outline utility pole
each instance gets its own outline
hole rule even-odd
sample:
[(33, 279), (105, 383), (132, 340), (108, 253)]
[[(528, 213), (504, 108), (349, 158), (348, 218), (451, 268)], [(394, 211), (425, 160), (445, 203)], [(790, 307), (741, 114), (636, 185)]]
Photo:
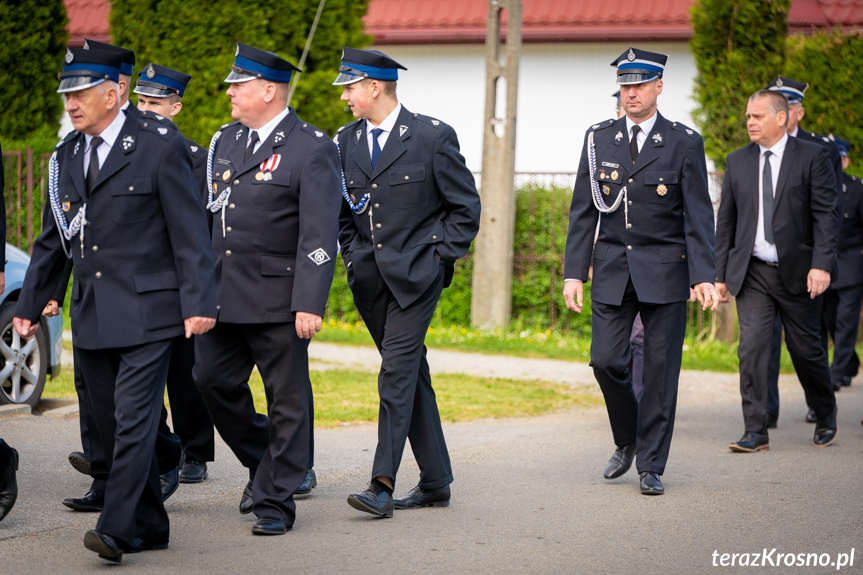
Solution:
[[(521, 0), (489, 0), (486, 43), (486, 99), (481, 182), (482, 212), (480, 229), (474, 245), (471, 312), (471, 324), (483, 327), (501, 327), (510, 324), (512, 297), (512, 270), (515, 216), (514, 175), (516, 114), (517, 108), (518, 73), (521, 45)], [(507, 16), (505, 45), (501, 59), (501, 15), (505, 12)], [(505, 82), (505, 105), (498, 106), (498, 85)], [(504, 110), (504, 117), (497, 116), (497, 109)]]

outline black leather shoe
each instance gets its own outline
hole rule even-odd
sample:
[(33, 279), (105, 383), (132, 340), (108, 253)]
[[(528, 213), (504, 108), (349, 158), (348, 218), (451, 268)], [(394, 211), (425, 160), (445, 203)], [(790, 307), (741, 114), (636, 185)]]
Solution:
[(91, 475), (91, 468), (89, 460), (85, 457), (84, 453), (75, 451), (70, 453), (68, 457), (69, 462), (74, 469), (80, 473), (86, 475)]
[(208, 463), (191, 459), (187, 459), (183, 465), (179, 472), (179, 483), (199, 483), (205, 480), (208, 477), (207, 464)]
[(102, 510), (104, 503), (104, 492), (97, 490), (91, 489), (86, 495), (80, 498), (65, 498), (62, 503), (69, 508), (77, 511), (98, 512)]
[(817, 420), (816, 427), (814, 434), (813, 443), (816, 446), (826, 446), (831, 444), (836, 438), (838, 432), (836, 419), (837, 411), (835, 407), (833, 413), (827, 418), (823, 420)]
[(394, 505), (392, 494), (380, 481), (373, 480), (367, 489), (361, 493), (349, 495), (347, 500), (350, 506), (358, 510), (382, 517), (389, 518), (393, 517)]
[(101, 533), (95, 530), (90, 530), (85, 533), (84, 540), (84, 545), (87, 549), (97, 553), (100, 558), (116, 563), (120, 563), (124, 552), (112, 536)]
[(640, 472), (640, 485), (641, 493), (647, 495), (660, 495), (664, 494), (664, 489), (659, 474), (652, 472)]
[(405, 497), (394, 500), (394, 505), (396, 509), (409, 509), (426, 507), (430, 506), (437, 507), (445, 507), (449, 506), (451, 497), (450, 485), (435, 489), (424, 490), (418, 485), (411, 490)]
[(8, 515), (17, 500), (18, 492), (16, 473), (18, 469), (19, 459), (18, 452), (13, 448), (0, 439), (0, 521)]
[(163, 550), (168, 549), (168, 543), (157, 543), (139, 538), (135, 538), (132, 543), (131, 548), (125, 552), (130, 554), (153, 550)]
[(285, 534), (287, 530), (287, 526), (284, 520), (264, 517), (265, 518), (259, 518), (252, 529), (252, 534), (257, 535), (281, 535)]
[(163, 499), (163, 502), (168, 500), (173, 494), (179, 486), (179, 471), (180, 467), (179, 466), (165, 473), (160, 475), (161, 491)]
[(616, 450), (608, 462), (604, 472), (604, 478), (609, 479), (615, 479), (625, 474), (630, 468), (634, 459), (636, 451), (636, 443), (635, 442), (624, 446), (618, 446)]
[(850, 376), (846, 375), (841, 378), (840, 382), (843, 387), (847, 387), (851, 386), (852, 380), (852, 376)]
[(250, 480), (244, 489), (239, 506), (239, 510), (241, 514), (247, 514), (251, 512), (253, 507), (253, 494), (252, 481)]
[(745, 432), (742, 438), (738, 441), (730, 444), (729, 447), (732, 451), (749, 453), (761, 450), (769, 450), (769, 437), (767, 433), (761, 433)]
[(312, 489), (317, 486), (316, 475), (314, 469), (309, 469), (305, 477), (304, 481), (299, 488), (295, 491), (295, 495), (306, 495), (310, 494)]
[(815, 410), (809, 409), (805, 417), (805, 421), (808, 423), (816, 423), (817, 421), (817, 417), (814, 411)]
[(778, 417), (771, 414), (767, 414), (766, 419), (766, 427), (769, 429), (773, 429), (777, 428), (778, 421)]
[(832, 388), (833, 386), (834, 393), (840, 391), (842, 387), (842, 384), (840, 380), (831, 380)]

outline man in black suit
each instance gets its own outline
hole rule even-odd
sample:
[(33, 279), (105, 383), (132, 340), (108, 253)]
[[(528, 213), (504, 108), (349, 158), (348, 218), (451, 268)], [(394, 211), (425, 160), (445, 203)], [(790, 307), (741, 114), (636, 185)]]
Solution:
[(849, 152), (853, 146), (846, 140), (836, 137), (835, 144), (842, 158), (844, 209), (837, 251), (838, 274), (825, 295), (825, 311), (827, 328), (834, 343), (834, 351), (830, 370), (833, 386), (850, 386), (852, 378), (857, 375), (860, 363), (855, 350), (863, 293), (863, 181), (844, 172), (850, 164)]
[[(291, 73), (299, 69), (275, 54), (239, 42), (234, 65), (226, 80), (235, 122), (225, 125), (214, 137), (209, 162), (211, 172), (209, 209), (213, 212), (212, 243), (215, 256), (218, 312), (218, 326), (196, 341), (195, 382), (204, 397), (218, 431), (251, 475), (240, 504), (241, 513), (254, 512), (258, 519), (251, 532), (257, 535), (282, 535), (293, 525), (297, 509), (293, 497), (306, 478), (309, 460), (310, 434), (308, 344), (320, 328), (334, 272), (338, 230), (339, 186), (337, 147), (317, 128), (299, 119), (287, 104)], [(256, 364), (266, 390), (269, 417), (256, 412), (247, 381)]]
[[(616, 449), (606, 467), (604, 477), (611, 480), (626, 474), (637, 454), (641, 493), (657, 496), (665, 492), (660, 477), (664, 472), (671, 442), (686, 320), (686, 305), (692, 287), (703, 306), (715, 309), (719, 301), (712, 282), (714, 275), (714, 233), (712, 204), (709, 196), (702, 136), (680, 123), (667, 120), (657, 111), (657, 98), (662, 91), (666, 55), (631, 48), (614, 60), (625, 118), (597, 123), (587, 131), (572, 199), (566, 248), (564, 298), (568, 308), (579, 313), (583, 307), (583, 282), (587, 280), (589, 265), (593, 264), (591, 365), (605, 398)], [(637, 401), (630, 370), (630, 337), (635, 316), (640, 313), (644, 328), (643, 394)], [(595, 246), (591, 251), (592, 238), (601, 212), (602, 220)]]
[(33, 335), (38, 327), (37, 318), (57, 288), (67, 257), (72, 257), (76, 274), (71, 300), (73, 344), (87, 408), (96, 427), (89, 432), (97, 435), (109, 468), (102, 513), (94, 530), (86, 532), (83, 545), (108, 561), (121, 562), (123, 553), (167, 548), (170, 524), (162, 502), (155, 443), (173, 337), (185, 332), (186, 337), (207, 331), (215, 324), (215, 302), (212, 255), (209, 249), (205, 215), (197, 193), (189, 153), (179, 133), (120, 109), (118, 84), (121, 59), (117, 52), (68, 48), (58, 90), (66, 96), (66, 108), (75, 130), (57, 146), (50, 162), (49, 199), (43, 218), (43, 231), (36, 242), (16, 309), (15, 326), (21, 338)]
[[(396, 93), (398, 70), (406, 68), (379, 51), (344, 48), (340, 72), (333, 85), (345, 86), (340, 100), (347, 102), (357, 120), (341, 128), (336, 137), (340, 150), (345, 187), (341, 213), (339, 241), (354, 301), (383, 359), (378, 384), (380, 399), (377, 445), (369, 487), (363, 492), (350, 495), (347, 502), (356, 509), (383, 517), (392, 517), (394, 509), (449, 505), (453, 475), (430, 375), (424, 339), (442, 289), (450, 283), (455, 262), (466, 254), (479, 226), (480, 202), (473, 177), (465, 164), (454, 129), (439, 120), (411, 112), (399, 103)], [(392, 495), (405, 444), (409, 438), (420, 472), (419, 483), (404, 498), (394, 501)]]
[(839, 231), (838, 226), (839, 201), (835, 176), (824, 147), (796, 138), (789, 138), (786, 129), (790, 109), (785, 97), (777, 91), (763, 90), (750, 97), (747, 107), (747, 126), (752, 143), (728, 155), (717, 224), (717, 288), (723, 296), (729, 291), (736, 296), (740, 331), (738, 351), (740, 362), (740, 382), (745, 428), (743, 437), (729, 446), (732, 451), (751, 452), (770, 448), (767, 430), (767, 376), (771, 334), (777, 309), (784, 324), (787, 344), (809, 405), (815, 412), (818, 420), (813, 441), (816, 446), (830, 445), (836, 437), (836, 403), (830, 379), (827, 355), (821, 344), (822, 295), (830, 284)]

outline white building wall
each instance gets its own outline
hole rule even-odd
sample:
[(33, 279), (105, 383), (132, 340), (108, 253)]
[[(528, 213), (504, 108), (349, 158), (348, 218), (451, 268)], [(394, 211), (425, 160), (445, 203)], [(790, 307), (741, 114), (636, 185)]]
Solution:
[[(520, 67), (516, 145), (516, 172), (576, 172), (585, 130), (593, 124), (614, 116), (615, 102), (611, 95), (618, 89), (615, 83), (616, 71), (608, 64), (630, 46), (622, 43), (585, 43), (581, 44), (523, 44)], [(407, 67), (408, 72), (401, 72), (398, 91), (400, 101), (410, 110), (438, 118), (455, 128), (469, 168), (476, 172), (481, 170), (485, 85), (484, 45), (424, 45), (420, 46), (383, 46), (379, 48)], [(669, 55), (659, 109), (665, 117), (695, 127), (690, 115), (695, 105), (691, 96), (696, 67), (687, 43), (637, 43), (640, 48)]]

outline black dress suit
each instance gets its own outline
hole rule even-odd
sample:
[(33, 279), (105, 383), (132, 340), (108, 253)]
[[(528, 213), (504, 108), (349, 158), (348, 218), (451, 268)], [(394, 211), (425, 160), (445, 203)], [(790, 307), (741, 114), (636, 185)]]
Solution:
[[(73, 344), (86, 398), (109, 469), (104, 506), (96, 530), (114, 537), (127, 549), (136, 536), (156, 543), (167, 542), (169, 534), (168, 520), (162, 502), (154, 447), (172, 339), (183, 332), (183, 318), (215, 316), (212, 264), (204, 215), (195, 186), (189, 154), (179, 133), (133, 113), (127, 113), (118, 136), (102, 166), (92, 190), (86, 188), (84, 172), (85, 136), (76, 133), (57, 148), (59, 171), (58, 195), (69, 211), (63, 216), (69, 219), (86, 203), (87, 224), (83, 249), (78, 235), (69, 243), (76, 273), (71, 302)], [(35, 322), (57, 287), (67, 259), (49, 204), (43, 216), (43, 231), (36, 242), (15, 315)]]
[(778, 307), (786, 333), (786, 341), (809, 405), (820, 419), (827, 419), (835, 407), (826, 354), (821, 344), (821, 316), (822, 296), (811, 299), (806, 289), (809, 269), (831, 270), (834, 265), (838, 235), (838, 211), (839, 201), (835, 177), (824, 148), (797, 138), (788, 138), (780, 166), (773, 204), (773, 232), (778, 258), (778, 268), (768, 267), (752, 256), (759, 216), (759, 165), (760, 147), (752, 143), (728, 155), (717, 224), (717, 282), (725, 282), (730, 292), (736, 296), (740, 330), (740, 382), (746, 432), (766, 433), (768, 359), (775, 315)]
[[(663, 474), (672, 436), (686, 319), (686, 304), (691, 286), (714, 280), (714, 233), (712, 204), (708, 192), (703, 140), (698, 133), (680, 123), (669, 121), (657, 112), (657, 118), (634, 163), (631, 156), (626, 117), (594, 125), (587, 131), (572, 200), (565, 261), (565, 279), (587, 280), (590, 263), (594, 268), (591, 288), (592, 322), (591, 365), (605, 397), (615, 444), (623, 447), (636, 441), (637, 471)], [(640, 312), (644, 328), (643, 394), (640, 402), (636, 401), (629, 369), (630, 355), (629, 340), (635, 315)], [(610, 205), (625, 186), (629, 203), (608, 214), (604, 214), (594, 249), (592, 241), (600, 213), (595, 207), (592, 198), (588, 137), (593, 133), (596, 165), (594, 177), (606, 202)]]
[(473, 176), (464, 163), (454, 129), (441, 121), (413, 113), (402, 107), (373, 170), (367, 136), (365, 119), (344, 126), (337, 135), (347, 191), (358, 199), (368, 192), (370, 196), (368, 211), (357, 215), (342, 201), (339, 241), (355, 303), (383, 358), (378, 381), (380, 400), (377, 446), (371, 477), (388, 477), (395, 481), (407, 438), (420, 468), (420, 488), (432, 489), (451, 484), (453, 476), (430, 376), (424, 341), (437, 301), (455, 262), (466, 254), (479, 226), (480, 202)]
[[(236, 122), (223, 127), (214, 155), (213, 176), (216, 197), (230, 186), (231, 194), (224, 210), (214, 214), (212, 232), (219, 313), (217, 327), (196, 339), (195, 379), (219, 432), (253, 479), (254, 513), (260, 518), (283, 519), (289, 528), (295, 521), (294, 491), (303, 483), (309, 462), (310, 425), (308, 405), (311, 392), (308, 365), (308, 340), (297, 337), (294, 323), (296, 311), (323, 316), (335, 268), (340, 191), (337, 149), (319, 129), (298, 119), (293, 108), (289, 112), (246, 162), (244, 156), (250, 128)], [(255, 364), (261, 373), (269, 405), (269, 417), (257, 413), (247, 383)], [(277, 166), (265, 172), (262, 166)]]
[(847, 174), (843, 174), (843, 191), (844, 203), (843, 222), (838, 243), (838, 273), (825, 296), (826, 300), (825, 311), (827, 327), (834, 342), (834, 352), (831, 367), (831, 379), (837, 382), (850, 383), (850, 379), (857, 375), (860, 362), (855, 350), (863, 292), (863, 181)]

